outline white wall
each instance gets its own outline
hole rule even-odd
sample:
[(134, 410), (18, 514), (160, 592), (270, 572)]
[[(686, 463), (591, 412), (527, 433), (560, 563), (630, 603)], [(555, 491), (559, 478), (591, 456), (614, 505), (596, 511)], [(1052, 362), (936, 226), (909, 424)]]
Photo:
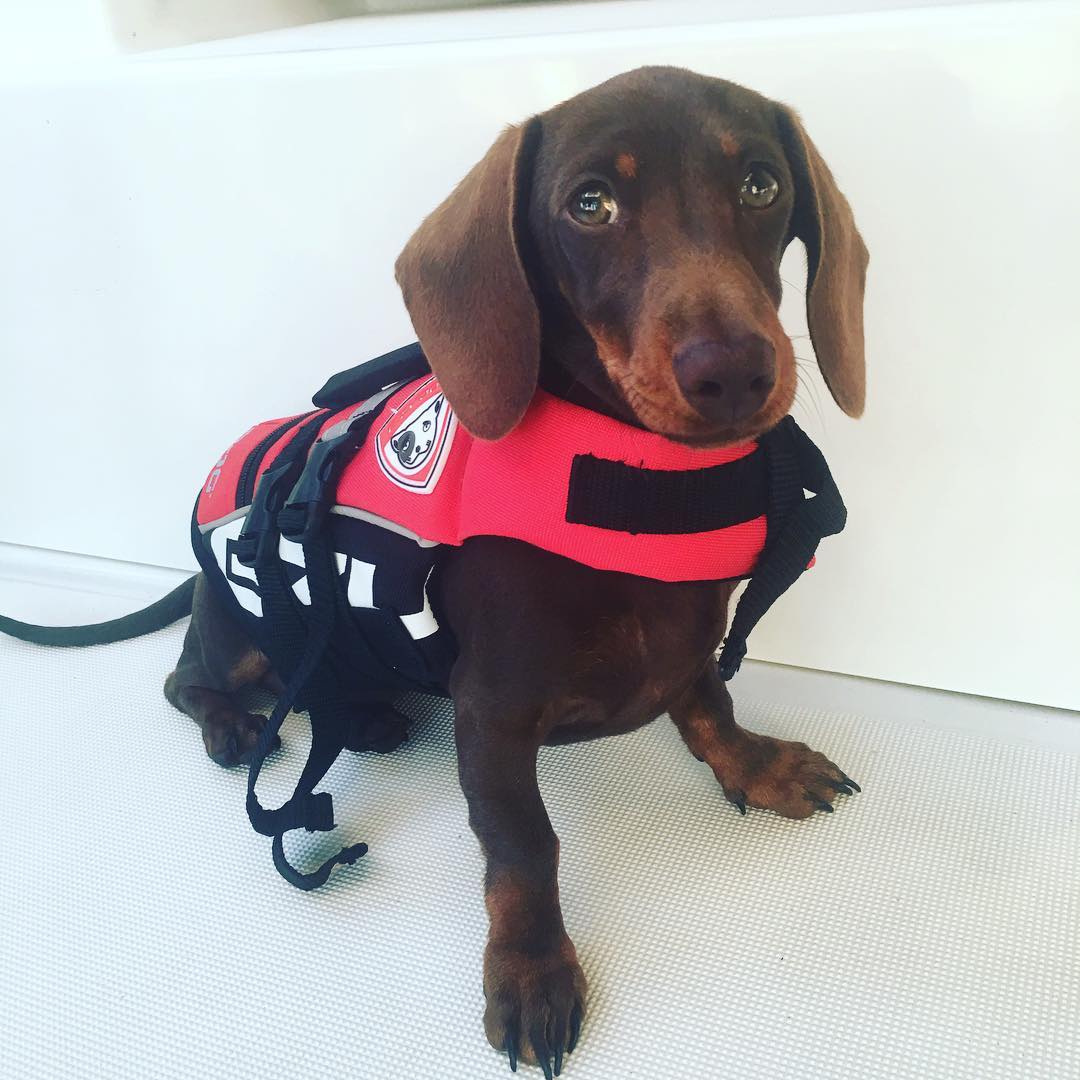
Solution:
[[(499, 127), (625, 68), (648, 62), (674, 62), (746, 83), (797, 105), (852, 201), (872, 253), (870, 406), (860, 424), (843, 419), (819, 384), (803, 391), (798, 415), (827, 453), (852, 511), (848, 532), (824, 547), (818, 565), (754, 634), (753, 655), (807, 666), (1079, 708), (1080, 676), (1072, 611), (1080, 592), (1077, 564), (1080, 367), (1074, 333), (1078, 95), (1076, 75), (1080, 19), (1073, 4), (1016, 3), (796, 19), (654, 27), (270, 55), (82, 64), (66, 73), (0, 69), (0, 253), (0, 541), (170, 566), (192, 566), (185, 536), (190, 503), (214, 455), (251, 421), (296, 410), (327, 374), (408, 339), (411, 332), (392, 280), (392, 260), (411, 229), (484, 149)], [(805, 333), (795, 288), (784, 305), (791, 333)], [(802, 289), (797, 255), (784, 275)]]

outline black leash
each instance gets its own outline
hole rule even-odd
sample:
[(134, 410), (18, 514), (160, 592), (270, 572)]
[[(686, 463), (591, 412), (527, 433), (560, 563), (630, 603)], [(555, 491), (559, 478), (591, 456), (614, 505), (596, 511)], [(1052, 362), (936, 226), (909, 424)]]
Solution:
[(94, 624), (63, 626), (48, 626), (28, 623), (0, 615), (0, 632), (21, 640), (41, 645), (61, 647), (84, 647), (125, 641), (158, 631), (191, 614), (196, 575), (183, 582), (163, 597), (140, 610), (114, 619)]

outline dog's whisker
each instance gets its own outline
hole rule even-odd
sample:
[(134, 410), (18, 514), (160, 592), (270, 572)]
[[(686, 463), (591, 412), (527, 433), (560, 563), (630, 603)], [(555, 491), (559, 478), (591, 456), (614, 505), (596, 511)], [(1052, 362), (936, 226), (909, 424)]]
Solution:
[[(804, 409), (808, 415), (815, 415), (823, 425), (824, 420), (815, 379), (810, 374), (817, 367), (814, 362), (793, 352), (796, 374), (796, 392), (794, 398), (795, 403)], [(809, 341), (809, 333), (788, 335), (793, 345)]]
[(824, 426), (825, 420), (821, 405), (820, 396), (816, 384), (807, 377), (804, 368), (811, 366), (804, 360), (801, 364), (797, 364), (796, 374), (797, 382), (796, 401), (801, 404), (798, 392), (798, 387), (803, 388), (807, 393), (811, 404), (819, 422)]

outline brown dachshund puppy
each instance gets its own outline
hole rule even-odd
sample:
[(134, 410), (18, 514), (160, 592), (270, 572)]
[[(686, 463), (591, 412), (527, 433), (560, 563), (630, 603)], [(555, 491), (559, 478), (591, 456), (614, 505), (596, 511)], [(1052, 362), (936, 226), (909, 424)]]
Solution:
[[(792, 406), (797, 381), (792, 347), (778, 320), (780, 258), (794, 236), (808, 248), (808, 323), (825, 380), (842, 410), (856, 417), (864, 405), (862, 298), (867, 256), (848, 204), (791, 110), (737, 85), (671, 68), (646, 68), (613, 79), (503, 133), (484, 158), (412, 237), (397, 263), (397, 276), (424, 351), (462, 423), (477, 436), (497, 440), (519, 421), (538, 384), (567, 399), (688, 444), (710, 447), (753, 438), (777, 424)], [(510, 539), (476, 538), (447, 551), (435, 588), (461, 652), (451, 677), (460, 780), (487, 863), (485, 894), (491, 928), (484, 959), (485, 1029), (492, 1046), (556, 1075), (579, 1037), (587, 987), (560, 912), (557, 879), (559, 847), (536, 784), (538, 747), (630, 731), (668, 712), (693, 755), (709, 764), (729, 801), (799, 819), (855, 787), (826, 757), (806, 747), (740, 729), (712, 658), (726, 630), (730, 583), (672, 583), (592, 569)], [(263, 719), (241, 711), (231, 694), (246, 684), (277, 679), (200, 582), (183, 654), (166, 687), (167, 698), (199, 723), (209, 755), (228, 766), (249, 757)]]

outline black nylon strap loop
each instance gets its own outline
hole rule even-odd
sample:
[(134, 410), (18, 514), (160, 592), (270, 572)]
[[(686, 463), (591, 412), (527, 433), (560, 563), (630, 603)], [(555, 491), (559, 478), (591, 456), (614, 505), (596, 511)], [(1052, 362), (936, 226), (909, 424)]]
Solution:
[(840, 532), (846, 524), (846, 508), (821, 452), (791, 417), (787, 417), (775, 446), (777, 469), (786, 473), (789, 467), (786, 457), (789, 451), (797, 465), (798, 485), (814, 493), (810, 499), (799, 496), (770, 534), (766, 548), (737, 607), (718, 662), (721, 677), (727, 682), (736, 674), (747, 651), (747, 638), (762, 616), (808, 567), (822, 538)]
[(271, 836), (301, 828), (309, 832), (325, 832), (334, 829), (333, 799), (328, 792), (295, 795), (279, 808), (270, 811), (260, 807), (265, 816), (263, 820), (267, 827), (258, 829), (263, 835)]

